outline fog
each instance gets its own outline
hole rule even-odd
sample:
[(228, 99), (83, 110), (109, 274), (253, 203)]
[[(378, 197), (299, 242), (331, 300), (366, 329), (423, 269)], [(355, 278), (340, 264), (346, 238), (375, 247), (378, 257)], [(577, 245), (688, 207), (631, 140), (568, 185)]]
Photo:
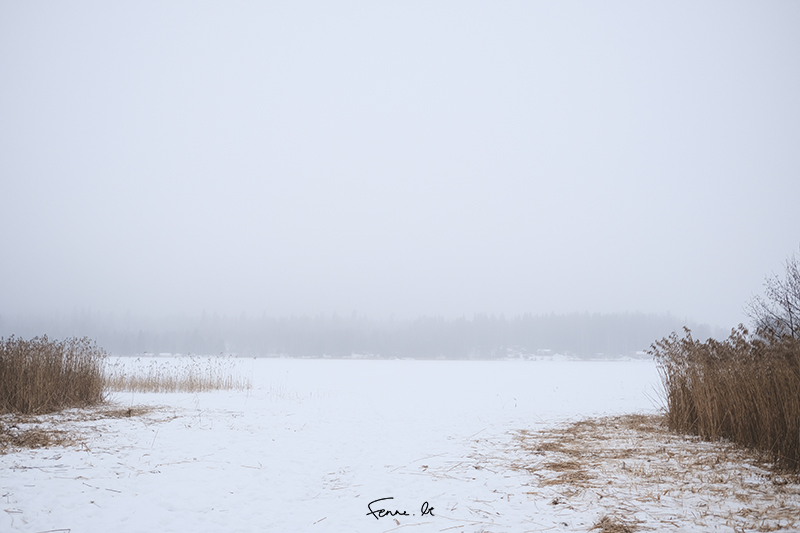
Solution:
[(742, 308), (800, 242), (800, 4), (793, 2), (535, 2), (168, 2), (7, 2), (0, 4), (0, 316), (48, 316), (80, 312), (157, 317), (210, 314), (257, 317), (356, 315), (378, 319), (562, 313), (666, 313), (725, 328), (747, 321)]

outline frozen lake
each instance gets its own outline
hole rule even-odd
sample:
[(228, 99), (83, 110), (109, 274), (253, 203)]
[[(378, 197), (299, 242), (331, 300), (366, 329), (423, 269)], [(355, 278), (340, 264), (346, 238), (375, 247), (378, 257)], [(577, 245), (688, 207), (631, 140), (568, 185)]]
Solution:
[[(6, 512), (0, 514), (0, 531), (273, 531), (320, 531), (375, 532), (399, 529), (413, 531), (526, 531), (526, 523), (569, 530), (544, 503), (525, 495), (526, 472), (483, 468), (486, 456), (499, 465), (515, 431), (540, 428), (595, 415), (656, 412), (659, 380), (654, 362), (326, 360), (236, 359), (237, 372), (252, 378), (253, 390), (203, 393), (115, 393), (112, 399), (120, 407), (158, 406), (141, 416), (65, 422), (85, 435), (85, 446), (20, 451), (0, 457), (0, 492)], [(405, 511), (410, 516), (369, 516), (370, 502), (384, 498), (371, 507)]]

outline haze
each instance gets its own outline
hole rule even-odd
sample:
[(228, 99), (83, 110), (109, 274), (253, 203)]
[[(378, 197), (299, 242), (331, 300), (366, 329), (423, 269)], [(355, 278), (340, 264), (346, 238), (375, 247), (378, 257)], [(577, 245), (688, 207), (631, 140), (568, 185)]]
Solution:
[(741, 308), (800, 242), (800, 4), (793, 2), (468, 2), (288, 2), (5, 2), (0, 5), (0, 236), (0, 315), (68, 313), (76, 309), (157, 316), (209, 312), (279, 316), (324, 313), (395, 316), (594, 312), (669, 313), (728, 328), (747, 320)]

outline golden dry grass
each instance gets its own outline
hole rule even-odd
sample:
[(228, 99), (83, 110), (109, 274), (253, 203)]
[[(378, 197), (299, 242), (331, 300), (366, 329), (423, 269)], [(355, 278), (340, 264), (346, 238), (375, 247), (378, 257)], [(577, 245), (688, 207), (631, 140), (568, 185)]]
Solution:
[(39, 426), (29, 427), (21, 427), (15, 424), (7, 424), (0, 421), (0, 454), (4, 454), (15, 449), (24, 448), (38, 448), (69, 445), (74, 443), (74, 439), (68, 432), (43, 428)]
[[(595, 530), (615, 533), (684, 525), (722, 524), (735, 530), (769, 531), (796, 530), (800, 525), (800, 476), (782, 469), (771, 461), (771, 455), (723, 441), (706, 442), (698, 437), (679, 434), (668, 429), (666, 417), (659, 415), (631, 415), (583, 420), (540, 431), (524, 430), (515, 432), (512, 437), (513, 447), (506, 451), (513, 457), (508, 467), (531, 476), (526, 492), (533, 497), (546, 497), (552, 505), (579, 511), (582, 505), (595, 509), (600, 517), (594, 525)], [(484, 463), (492, 460), (484, 456), (479, 459)]]
[(633, 533), (638, 529), (636, 523), (637, 522), (627, 522), (617, 517), (606, 515), (601, 518), (593, 525), (592, 530), (598, 529), (602, 533)]
[(17, 413), (0, 415), (0, 455), (20, 449), (46, 448), (60, 446), (76, 446), (84, 444), (85, 440), (80, 433), (74, 430), (75, 423), (96, 421), (106, 419), (140, 417), (149, 413), (155, 408), (147, 406), (138, 406), (124, 407), (101, 405), (71, 409), (58, 412), (38, 415), (22, 414)]

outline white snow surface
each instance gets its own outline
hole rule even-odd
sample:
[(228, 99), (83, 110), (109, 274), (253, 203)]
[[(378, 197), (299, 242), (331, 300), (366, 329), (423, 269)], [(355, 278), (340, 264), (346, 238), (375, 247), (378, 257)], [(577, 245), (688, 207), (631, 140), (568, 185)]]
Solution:
[[(525, 492), (531, 473), (502, 467), (504, 448), (511, 445), (513, 431), (532, 431), (595, 415), (657, 412), (659, 379), (654, 362), (337, 360), (239, 359), (238, 370), (252, 378), (252, 390), (197, 393), (115, 393), (111, 399), (117, 407), (156, 406), (151, 412), (138, 416), (61, 423), (82, 434), (84, 445), (17, 451), (0, 456), (0, 531), (142, 532), (267, 531), (283, 532), (486, 531), (588, 531), (599, 517), (597, 512), (572, 513), (566, 518), (562, 509)], [(409, 516), (369, 516), (369, 502), (383, 498), (371, 508), (407, 512)], [(493, 468), (483, 468), (481, 457), (495, 457)]]

